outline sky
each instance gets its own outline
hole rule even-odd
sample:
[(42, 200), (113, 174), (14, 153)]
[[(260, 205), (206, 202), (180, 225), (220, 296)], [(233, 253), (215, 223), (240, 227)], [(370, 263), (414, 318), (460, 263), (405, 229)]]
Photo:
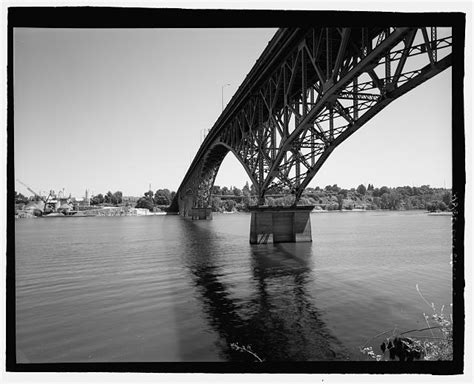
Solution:
[[(212, 83), (201, 82), (191, 89), (185, 85), (189, 96), (195, 89), (193, 101), (185, 100), (188, 110), (200, 103), (200, 113), (194, 116), (202, 124), (179, 125), (189, 133), (181, 135), (181, 152), (169, 136), (172, 132), (162, 132), (160, 139), (173, 144), (157, 149), (155, 132), (161, 127), (145, 106), (140, 109), (137, 105), (161, 105), (156, 96), (148, 100), (145, 95), (157, 95), (161, 92), (157, 79), (165, 76), (154, 67), (154, 82), (140, 81), (143, 92), (130, 84), (130, 78), (137, 77), (140, 70), (150, 70), (147, 62), (140, 62), (130, 74), (130, 65), (136, 61), (127, 53), (131, 46), (137, 50), (140, 44), (155, 47), (140, 56), (145, 56), (157, 50), (158, 40), (139, 44), (131, 36), (126, 50), (110, 51), (118, 45), (110, 45), (95, 36), (86, 44), (74, 48), (74, 59), (63, 56), (70, 54), (72, 42), (60, 44), (40, 40), (38, 30), (27, 33), (26, 29), (19, 40), (15, 35), (15, 54), (24, 61), (15, 68), (15, 175), (34, 189), (43, 190), (65, 188), (77, 196), (83, 195), (85, 187), (98, 192), (118, 188), (129, 194), (142, 194), (151, 182), (154, 189), (165, 184), (178, 186), (199, 144), (200, 131), (215, 122), (220, 111), (221, 84), (241, 82), (271, 36), (252, 36), (235, 51), (231, 50), (222, 55), (225, 44), (214, 51), (220, 56), (220, 65), (212, 62), (212, 72), (216, 77)], [(450, 118), (450, 69), (444, 72), (394, 102), (335, 150), (314, 179), (312, 185), (338, 184), (351, 186), (364, 179), (376, 184), (398, 185), (407, 183), (439, 185), (450, 179)], [(467, 194), (466, 205), (466, 254), (471, 254), (472, 213), (472, 136), (470, 128), (472, 124), (472, 65), (472, 2), (446, 1), (442, 2), (424, 1), (383, 2), (375, 1), (289, 2), (261, 1), (251, 3), (247, 1), (231, 2), (225, 7), (274, 8), (377, 10), (411, 12), (458, 11), (467, 13), (465, 58), (466, 74), (464, 88), (465, 93)], [(108, 90), (117, 90), (117, 82), (135, 91), (128, 97), (133, 101), (125, 110), (109, 107), (102, 111), (97, 105), (103, 105), (93, 90), (98, 89), (100, 94), (116, 101), (118, 96)], [(107, 76), (82, 82), (80, 72), (86, 69), (91, 72), (94, 58), (88, 48), (93, 48), (110, 57), (103, 70)], [(122, 133), (118, 138), (109, 133), (114, 128), (123, 127), (134, 111), (144, 112), (153, 125), (132, 125), (133, 133)], [(240, 183), (222, 180), (227, 175), (232, 179), (246, 177), (240, 167), (231, 167), (235, 162), (230, 155), (225, 159), (217, 181), (223, 185)], [(128, 152), (112, 151), (104, 145), (100, 146), (97, 139), (107, 135), (96, 127), (109, 131), (108, 140), (117, 140), (126, 134)], [(4, 88), (3, 99), (6, 106), (6, 31), (7, 27), (6, 10), (2, 7), (4, 65), (1, 69)], [(85, 99), (77, 104), (88, 109), (86, 117), (67, 105), (70, 99), (82, 94)], [(54, 137), (54, 145), (39, 146), (47, 140), (40, 139), (50, 133), (62, 130), (58, 127), (71, 132)], [(170, 6), (196, 7), (201, 1), (168, 3), (164, 0), (153, 2)], [(472, 263), (468, 256), (466, 263), (467, 288), (471, 287)], [(141, 161), (132, 171), (111, 166), (113, 160), (123, 166)], [(6, 131), (0, 135), (4, 155), (1, 164), (6, 163)], [(31, 1), (2, 2), (3, 6), (31, 5)], [(173, 105), (169, 104), (154, 113), (160, 118), (165, 111), (174, 111)], [(62, 78), (67, 77), (70, 92), (60, 91)], [(78, 138), (88, 141), (89, 148), (73, 145)], [(229, 97), (238, 88), (234, 85), (225, 89), (225, 98)], [(418, 377), (407, 382), (432, 382), (433, 378)], [(222, 8), (222, 1), (204, 4), (209, 8)], [(468, 340), (472, 335), (471, 322), (467, 322), (466, 332)], [(466, 348), (466, 362), (472, 361), (472, 349)], [(174, 117), (189, 121), (189, 114), (180, 113)], [(6, 209), (0, 207), (0, 215), (6, 224)], [(2, 231), (0, 249), (6, 242), (6, 231)], [(154, 141), (140, 140), (140, 135), (153, 136)], [(314, 377), (301, 375), (304, 382), (314, 381)], [(113, 379), (122, 382), (129, 380), (118, 374)], [(398, 377), (384, 377), (385, 381), (398, 382)], [(6, 197), (6, 186), (0, 186), (0, 195)], [(6, 258), (2, 258), (2, 281), (4, 276)], [(135, 113), (134, 120), (143, 122), (143, 116)], [(82, 381), (80, 377), (68, 377), (73, 382)], [(172, 53), (184, 56), (179, 50), (172, 48)], [(46, 374), (44, 382), (50, 382), (51, 374)], [(29, 193), (18, 184), (17, 191)], [(423, 105), (423, 112), (417, 112), (416, 106)], [(360, 382), (358, 378), (350, 375), (349, 380)], [(1, 114), (6, 127), (6, 111)], [(467, 371), (472, 373), (472, 364), (467, 364)], [(466, 316), (473, 313), (468, 304)], [(149, 2), (142, 1), (141, 6), (151, 6)], [(173, 156), (174, 162), (167, 158), (163, 153)], [(92, 375), (94, 382), (104, 379)], [(121, 71), (128, 74), (128, 79), (120, 75)], [(473, 290), (466, 289), (467, 299)], [(244, 49), (253, 51), (244, 56)], [(23, 39), (22, 48), (16, 43)], [(8, 374), (2, 375), (8, 383)], [(114, 75), (119, 77), (110, 84)], [(70, 4), (60, 0), (55, 3)], [(43, 382), (36, 374), (35, 380)], [(115, 1), (101, 4), (108, 6)], [(203, 61), (207, 57), (196, 56)], [(81, 135), (72, 130), (82, 131)]]
[[(222, 110), (222, 102), (228, 102), (276, 31), (271, 29), (60, 29), (18, 28), (14, 30), (14, 139), (15, 177), (39, 193), (52, 189), (83, 198), (86, 189), (93, 194), (121, 190), (125, 196), (140, 196), (149, 189), (167, 188), (174, 191), (178, 188), (201, 142), (203, 131), (212, 127)], [(369, 183), (378, 186), (427, 185), (451, 188), (451, 70), (449, 69), (395, 101), (339, 146), (331, 155), (309, 186), (338, 185), (347, 189)], [(249, 178), (232, 153), (228, 153), (216, 178), (216, 185), (242, 187)], [(15, 190), (26, 195), (32, 194), (17, 181)]]

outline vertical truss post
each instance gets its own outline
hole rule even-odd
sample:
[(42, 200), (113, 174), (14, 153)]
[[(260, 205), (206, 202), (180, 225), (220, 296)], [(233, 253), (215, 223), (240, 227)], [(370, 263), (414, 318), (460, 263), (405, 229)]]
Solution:
[(433, 58), (436, 63), (437, 61), (437, 45), (436, 47), (437, 41), (437, 28), (435, 27), (431, 27), (431, 46), (433, 53)]
[(232, 123), (231, 128), (230, 126), (231, 132), (231, 146), (234, 147), (235, 147), (236, 142), (235, 137), (236, 130), (235, 123)]
[(332, 54), (331, 43), (329, 38), (330, 28), (326, 28), (326, 80), (330, 80), (329, 79), (331, 75), (331, 68)]
[[(295, 184), (296, 184), (294, 188), (295, 193), (295, 195), (297, 190), (298, 190), (301, 183), (300, 180), (301, 175), (300, 168), (300, 162), (298, 158), (298, 149), (294, 149), (293, 152), (293, 156), (295, 160), (296, 166), (295, 164), (296, 177)], [(295, 199), (295, 203), (296, 205), (296, 201)]]
[(424, 41), (423, 52), (427, 52), (428, 55), (430, 60), (431, 65), (434, 65), (435, 61), (435, 56), (432, 47), (432, 41), (431, 41), (426, 28), (421, 28), (421, 29)]
[(283, 128), (284, 138), (287, 138), (289, 135), (289, 127), (290, 119), (288, 106), (285, 106), (284, 111), (284, 126)]
[(259, 118), (258, 131), (258, 148), (259, 152), (258, 159), (258, 181), (260, 185), (263, 183), (264, 176), (263, 171), (263, 132), (264, 129), (263, 124), (263, 101), (260, 101), (259, 105), (258, 120)]
[(366, 28), (367, 34), (366, 32), (367, 38), (367, 54), (371, 53), (372, 51), (372, 40), (369, 35), (369, 30), (370, 29)]
[(337, 82), (338, 77), (343, 67), (344, 60), (347, 55), (347, 46), (349, 42), (351, 32), (351, 28), (344, 27), (340, 32), (340, 40), (339, 47), (337, 50), (336, 56), (334, 62), (332, 73), (332, 81)]
[(301, 49), (301, 62), (302, 66), (301, 71), (302, 75), (301, 77), (302, 83), (301, 88), (302, 86), (302, 116), (306, 116), (307, 110), (307, 80), (306, 65), (305, 58), (304, 49)]
[(311, 128), (311, 166), (313, 167), (315, 163), (315, 135), (314, 128)]
[(362, 28), (362, 51), (363, 55), (361, 56), (367, 56), (372, 50), (372, 41), (370, 38), (369, 33), (369, 29), (367, 28)]
[(287, 70), (285, 66), (283, 68), (283, 91), (284, 95), (283, 116), (283, 120), (284, 125), (283, 128), (283, 135), (282, 140), (286, 139), (288, 137), (289, 133), (288, 124), (289, 126), (288, 105), (288, 87)]
[(353, 119), (356, 120), (358, 119), (358, 97), (357, 93), (358, 87), (358, 77), (355, 77), (353, 83)]
[(361, 50), (362, 54), (361, 57), (367, 55), (368, 38), (367, 37), (366, 28), (361, 28)]
[(270, 130), (271, 128), (271, 158), (273, 162), (276, 156), (276, 130), (275, 124), (273, 121), (273, 119), (270, 119), (271, 125)]
[[(385, 86), (391, 82), (391, 68), (390, 51), (388, 50), (386, 55), (385, 56)], [(388, 37), (390, 33), (390, 29), (388, 27), (385, 32), (385, 37)]]
[(334, 111), (333, 104), (331, 103), (328, 105), (329, 109), (329, 122), (330, 138), (331, 143), (334, 139)]

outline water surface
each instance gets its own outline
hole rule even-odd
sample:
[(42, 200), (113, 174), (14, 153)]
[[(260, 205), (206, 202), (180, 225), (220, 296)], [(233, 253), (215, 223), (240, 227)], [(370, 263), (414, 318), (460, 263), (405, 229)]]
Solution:
[(251, 355), (232, 350), (230, 343), (248, 345), (264, 360), (364, 360), (358, 349), (370, 336), (395, 327), (404, 330), (426, 327), (422, 312), (431, 313), (414, 286), (418, 284), (427, 300), (448, 311), (452, 301), (451, 240), (451, 217), (412, 212), (374, 212), (312, 213), (313, 243), (249, 245), (250, 214), (215, 214), (213, 221), (190, 221), (177, 216), (122, 217), (99, 217), (15, 220), (16, 242), (17, 357), (19, 362), (243, 361), (252, 359)]

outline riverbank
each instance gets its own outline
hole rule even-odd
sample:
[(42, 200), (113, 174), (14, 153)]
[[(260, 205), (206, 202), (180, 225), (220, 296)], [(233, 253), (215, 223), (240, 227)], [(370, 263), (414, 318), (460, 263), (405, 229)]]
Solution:
[[(426, 210), (422, 209), (400, 209), (396, 210), (384, 209), (351, 209), (333, 210), (321, 209), (316, 207), (310, 212), (315, 214), (322, 213), (348, 213), (352, 212), (357, 213), (366, 212), (364, 213), (377, 212), (412, 212), (423, 213), (432, 216), (452, 216), (452, 211), (436, 212), (430, 212)], [(218, 215), (241, 214), (247, 214), (250, 212), (245, 210), (238, 211), (240, 210), (234, 210), (230, 212), (225, 211), (221, 212), (213, 212), (213, 215)]]
[[(450, 189), (442, 188), (432, 188), (426, 184), (419, 187), (412, 187), (408, 186), (391, 188), (384, 186), (377, 188), (370, 184), (368, 186), (360, 185), (356, 188), (346, 189), (338, 187), (337, 184), (323, 188), (306, 188), (299, 200), (300, 205), (313, 205), (322, 210), (330, 211), (334, 210), (338, 211), (343, 210), (351, 211), (358, 210), (400, 210), (425, 209), (429, 211), (445, 211), (452, 208), (452, 193)], [(213, 190), (214, 195), (211, 199), (211, 206), (214, 211), (230, 211), (235, 210), (244, 211), (257, 204), (255, 191), (249, 191), (247, 186), (241, 190), (237, 188), (220, 188), (215, 186)], [(269, 195), (265, 197), (265, 205), (272, 206), (289, 206), (294, 204), (295, 196), (281, 190), (277, 195)]]
[(39, 216), (35, 216), (32, 212), (26, 211), (20, 211), (16, 216), (15, 214), (15, 218), (19, 219), (24, 218), (65, 218), (88, 217), (103, 216), (107, 217), (126, 216), (145, 216), (166, 215), (166, 212), (152, 212), (147, 209), (143, 208), (119, 207), (101, 207), (103, 208), (91, 209), (83, 211), (71, 211), (66, 214), (55, 212), (45, 215)]
[[(57, 212), (41, 216), (37, 216), (27, 211), (20, 211), (15, 217), (16, 219), (31, 218), (54, 218), (93, 217), (98, 216), (105, 217), (128, 216), (149, 216), (172, 215), (180, 215), (176, 212), (152, 212), (144, 208), (118, 207), (102, 207), (104, 208), (92, 209), (84, 211), (71, 212), (67, 215)], [(426, 210), (418, 209), (391, 210), (389, 209), (361, 209), (357, 208), (353, 209), (331, 210), (323, 209), (316, 207), (310, 212), (315, 214), (330, 213), (348, 213), (352, 212), (356, 213), (365, 212), (415, 212), (424, 213), (431, 216), (452, 216), (452, 211), (430, 212)], [(246, 214), (250, 212), (243, 210), (232, 210), (234, 211), (213, 212), (213, 215)]]

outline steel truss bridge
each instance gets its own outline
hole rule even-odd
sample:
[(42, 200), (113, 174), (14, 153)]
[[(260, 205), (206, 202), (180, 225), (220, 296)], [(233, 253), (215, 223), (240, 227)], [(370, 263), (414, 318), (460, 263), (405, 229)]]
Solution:
[(394, 27), (384, 28), (335, 28), (287, 28), (278, 30), (202, 143), (178, 190), (170, 210), (186, 215), (192, 207), (203, 208), (210, 206), (211, 190), (220, 165), (227, 154), (231, 151), (243, 166), (257, 192), (259, 205), (263, 205), (266, 194), (286, 192), (295, 195), (295, 206), (305, 189), (335, 148), (393, 101), (452, 65), (452, 29), (433, 27), (411, 28)]

